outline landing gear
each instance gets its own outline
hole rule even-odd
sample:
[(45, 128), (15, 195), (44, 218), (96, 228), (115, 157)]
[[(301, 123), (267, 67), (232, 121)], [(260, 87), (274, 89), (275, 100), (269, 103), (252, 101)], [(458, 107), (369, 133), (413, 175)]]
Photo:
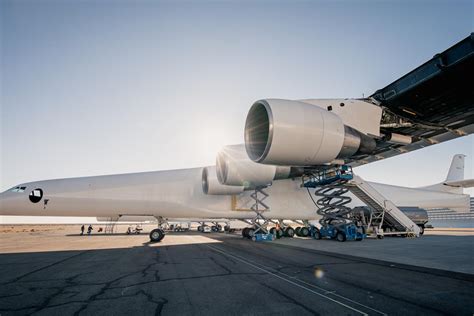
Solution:
[(158, 222), (158, 228), (152, 230), (149, 235), (150, 241), (151, 242), (160, 242), (165, 236), (164, 229), (163, 231), (163, 226), (167, 224), (167, 220), (162, 218), (161, 215), (160, 217), (156, 217), (156, 218)]
[(290, 237), (291, 238), (295, 235), (295, 231), (292, 227), (288, 226), (285, 230), (284, 232), (284, 236), (286, 237)]
[(278, 229), (277, 231), (276, 227), (272, 227), (269, 231), (270, 234), (272, 234), (278, 239), (282, 238), (284, 235), (284, 231), (282, 229)]
[(297, 227), (296, 229), (295, 227), (295, 234), (298, 236), (300, 236), (300, 231), (301, 227)]
[(242, 230), (242, 235), (245, 239), (246, 238), (252, 239), (250, 238), (254, 237), (255, 233), (255, 229), (251, 227), (247, 227)]
[(310, 229), (306, 226), (302, 226), (295, 228), (295, 232), (296, 236), (301, 237), (306, 237), (310, 236)]
[(160, 242), (165, 236), (164, 231), (160, 228), (156, 228), (151, 231), (149, 235), (151, 243), (152, 242)]

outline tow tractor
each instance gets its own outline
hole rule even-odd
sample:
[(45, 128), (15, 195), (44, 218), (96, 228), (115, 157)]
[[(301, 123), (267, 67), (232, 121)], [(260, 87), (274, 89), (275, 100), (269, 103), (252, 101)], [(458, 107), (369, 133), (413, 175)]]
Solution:
[(308, 193), (310, 188), (315, 188), (315, 195), (320, 198), (314, 203), (319, 207), (317, 213), (322, 216), (319, 222), (321, 226), (320, 230), (316, 226), (311, 226), (311, 236), (316, 239), (328, 238), (337, 240), (341, 242), (348, 240), (362, 241), (366, 236), (363, 225), (357, 225), (352, 216), (352, 209), (347, 206), (345, 206), (353, 200), (345, 194), (350, 190), (343, 185), (353, 179), (353, 175), (352, 168), (346, 164), (339, 167), (310, 174), (309, 177), (304, 178), (302, 186), (308, 189)]

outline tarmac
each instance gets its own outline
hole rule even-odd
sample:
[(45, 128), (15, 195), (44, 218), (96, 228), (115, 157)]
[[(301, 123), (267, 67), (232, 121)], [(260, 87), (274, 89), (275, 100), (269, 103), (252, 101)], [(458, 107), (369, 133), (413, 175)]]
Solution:
[[(391, 315), (448, 314), (471, 315), (474, 311), (474, 274), (463, 268), (436, 266), (427, 266), (426, 262), (433, 259), (434, 249), (430, 250), (427, 260), (420, 262), (420, 255), (413, 261), (394, 262), (390, 256), (410, 257), (432, 248), (439, 248), (441, 258), (444, 244), (447, 249), (454, 241), (444, 236), (427, 236), (414, 240), (399, 238), (340, 243), (329, 240), (318, 241), (300, 238), (256, 243), (236, 235), (217, 233), (205, 234), (194, 232), (169, 233), (161, 243), (149, 243), (147, 234), (135, 235), (118, 234), (114, 235), (97, 234), (89, 236), (78, 236), (76, 226), (59, 229), (0, 233), (0, 315), (115, 315), (135, 314), (174, 315), (212, 315), (219, 314), (242, 315), (256, 315), (296, 313), (300, 315)], [(472, 264), (472, 240), (470, 239), (447, 255), (454, 256), (458, 253), (460, 262), (468, 258)], [(378, 258), (371, 258), (370, 254), (386, 249)], [(457, 238), (472, 238), (468, 235)]]

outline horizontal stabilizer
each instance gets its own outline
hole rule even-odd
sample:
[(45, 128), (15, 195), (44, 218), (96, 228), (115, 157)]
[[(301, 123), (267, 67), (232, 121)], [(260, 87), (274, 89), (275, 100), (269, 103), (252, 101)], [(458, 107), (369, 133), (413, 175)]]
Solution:
[(450, 181), (445, 182), (442, 184), (453, 187), (467, 188), (474, 187), (474, 179), (466, 179), (468, 180)]

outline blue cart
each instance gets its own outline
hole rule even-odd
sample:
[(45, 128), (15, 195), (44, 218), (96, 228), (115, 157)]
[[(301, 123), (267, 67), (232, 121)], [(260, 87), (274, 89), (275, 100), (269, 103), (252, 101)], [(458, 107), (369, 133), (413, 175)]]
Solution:
[(313, 238), (318, 240), (324, 238), (334, 239), (338, 241), (343, 242), (347, 240), (352, 241), (350, 240), (362, 241), (366, 236), (365, 231), (363, 227), (359, 227), (352, 223), (336, 225), (330, 225), (324, 226), (319, 229), (314, 226), (311, 227), (311, 235)]
[(275, 235), (270, 233), (266, 234), (260, 233), (256, 233), (252, 238), (253, 241), (273, 241), (275, 239)]

